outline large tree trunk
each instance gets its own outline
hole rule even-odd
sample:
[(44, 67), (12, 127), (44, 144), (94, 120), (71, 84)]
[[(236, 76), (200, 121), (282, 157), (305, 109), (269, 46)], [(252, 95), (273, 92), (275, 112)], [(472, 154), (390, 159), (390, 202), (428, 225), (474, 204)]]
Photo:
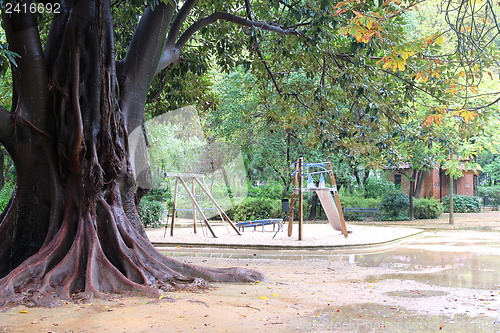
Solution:
[[(161, 3), (155, 11), (147, 9), (142, 18), (126, 59), (115, 67), (111, 14), (108, 1), (69, 0), (62, 3), (60, 14), (55, 15), (43, 55), (34, 16), (23, 14), (3, 15), (11, 49), (21, 55), (18, 67), (13, 69), (14, 98), (12, 111), (0, 110), (0, 141), (8, 150), (16, 166), (17, 185), (7, 208), (0, 217), (0, 305), (21, 302), (30, 305), (51, 305), (60, 298), (69, 300), (125, 292), (157, 295), (161, 290), (204, 285), (201, 279), (212, 281), (252, 281), (264, 279), (260, 273), (239, 268), (215, 269), (194, 266), (175, 261), (160, 254), (146, 237), (137, 213), (135, 202), (136, 187), (128, 149), (128, 134), (144, 121), (144, 103), (149, 85), (155, 73), (173, 8)], [(139, 50), (147, 55), (141, 58)]]

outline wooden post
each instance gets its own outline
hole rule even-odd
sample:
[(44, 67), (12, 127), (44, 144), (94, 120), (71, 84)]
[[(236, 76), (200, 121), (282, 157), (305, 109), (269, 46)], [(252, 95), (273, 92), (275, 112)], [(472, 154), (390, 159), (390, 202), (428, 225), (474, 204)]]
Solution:
[[(196, 208), (194, 202), (193, 203), (192, 207), (193, 211), (193, 229), (195, 234), (197, 233), (196, 224)], [(195, 177), (192, 177), (192, 192), (193, 196), (195, 199), (196, 201), (195, 186)]]
[[(348, 234), (342, 209), (337, 189), (334, 192), (335, 205), (336, 204), (340, 219), (342, 230), (343, 235), (347, 238)], [(331, 162), (328, 158), (327, 160), (327, 164), (331, 182), (331, 186), (336, 188), (336, 183), (332, 167)]]
[(201, 208), (194, 197), (193, 196), (188, 187), (184, 181), (180, 176), (179, 179), (181, 183), (185, 189), (188, 195), (193, 202), (196, 208), (199, 212), (204, 221), (211, 233), (214, 238), (217, 238), (208, 220), (204, 214)]
[(174, 193), (172, 209), (171, 231), (170, 234), (172, 237), (173, 235), (174, 227), (176, 211), (177, 197), (178, 185), (179, 181), (177, 176), (176, 178), (174, 188)]
[[(288, 230), (288, 237), (292, 237), (293, 224), (295, 208), (296, 196), (296, 194), (292, 188), (292, 191), (290, 203), (289, 219)], [(297, 186), (298, 174), (298, 159), (294, 164), (294, 168), (293, 179), (292, 184), (294, 189)]]
[(238, 235), (242, 235), (241, 234), (237, 228), (233, 223), (231, 220), (216, 201), (206, 187), (206, 182), (204, 186), (196, 177), (192, 179), (194, 179), (209, 198), (215, 206), (219, 213), (231, 226), (236, 232)]
[(302, 240), (303, 222), (303, 194), (302, 190), (303, 184), (303, 160), (302, 156), (299, 160), (298, 168), (299, 170), (298, 180), (299, 198), (299, 222), (298, 241)]

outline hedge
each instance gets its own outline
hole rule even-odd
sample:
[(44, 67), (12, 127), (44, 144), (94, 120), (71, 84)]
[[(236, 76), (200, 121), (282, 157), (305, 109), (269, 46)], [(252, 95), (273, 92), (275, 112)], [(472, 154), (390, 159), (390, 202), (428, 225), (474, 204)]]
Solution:
[(152, 227), (154, 228), (159, 226), (164, 212), (164, 207), (162, 203), (158, 201), (154, 200), (150, 200), (143, 198), (140, 202), (137, 208), (140, 217), (143, 223), (144, 227)]
[(443, 205), (439, 202), (433, 198), (428, 199), (423, 198), (419, 199), (415, 199), (413, 207), (414, 211), (414, 219), (438, 219), (443, 212)]
[[(481, 208), (481, 202), (478, 196), (473, 196), (453, 195), (453, 211), (457, 213), (479, 212)], [(449, 196), (445, 196), (443, 200), (444, 211), (448, 213), (449, 211), (450, 200)]]

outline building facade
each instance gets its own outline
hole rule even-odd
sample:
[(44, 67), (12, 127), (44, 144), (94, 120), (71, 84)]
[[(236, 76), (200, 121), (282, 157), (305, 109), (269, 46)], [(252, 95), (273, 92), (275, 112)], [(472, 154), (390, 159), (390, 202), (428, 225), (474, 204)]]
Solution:
[[(420, 193), (417, 194), (417, 197), (424, 198), (432, 198), (439, 200), (449, 195), (450, 187), (450, 179), (449, 175), (446, 175), (446, 170), (441, 168), (434, 168), (429, 171), (423, 171), (420, 182), (421, 184), (416, 190), (420, 189)], [(463, 177), (454, 180), (453, 188), (455, 194), (467, 196), (472, 196), (476, 194), (476, 179), (478, 172), (474, 170), (465, 170), (464, 167)], [(396, 170), (390, 171), (387, 176), (389, 181), (393, 182), (398, 187), (408, 195), (410, 191), (410, 178), (413, 172), (413, 170), (408, 166)]]

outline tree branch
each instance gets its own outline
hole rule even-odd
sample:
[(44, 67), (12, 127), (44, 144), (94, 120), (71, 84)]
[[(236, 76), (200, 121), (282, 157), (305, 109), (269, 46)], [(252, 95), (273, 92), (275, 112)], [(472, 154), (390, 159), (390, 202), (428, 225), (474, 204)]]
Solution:
[(175, 42), (180, 34), (180, 30), (187, 17), (198, 1), (199, 0), (187, 0), (181, 8), (177, 14), (170, 28), (167, 38), (165, 48), (168, 46), (174, 46)]
[(180, 49), (176, 49), (175, 43), (180, 33), (180, 30), (187, 17), (198, 1), (199, 0), (187, 0), (176, 15), (174, 20), (171, 25), (169, 31), (162, 54), (160, 58), (156, 72), (157, 73), (171, 64), (180, 62)]
[(166, 34), (175, 8), (171, 4), (167, 5), (161, 3), (154, 11), (149, 8), (147, 8), (143, 15), (135, 32), (124, 61), (117, 62), (117, 76), (119, 81), (121, 93), (120, 98), (120, 106), (125, 115), (127, 130), (129, 134), (136, 128), (142, 124), (144, 117), (144, 105), (148, 91), (155, 74), (164, 44)]
[(192, 36), (195, 33), (201, 29), (219, 20), (223, 20), (234, 23), (238, 25), (253, 28), (257, 28), (268, 31), (276, 33), (282, 35), (294, 35), (298, 36), (303, 35), (299, 31), (292, 29), (284, 28), (280, 26), (269, 23), (263, 22), (259, 22), (250, 20), (225, 12), (215, 12), (209, 16), (199, 20), (189, 27), (182, 35), (176, 45), (177, 48), (181, 49)]
[[(284, 28), (273, 24), (249, 20), (239, 16), (225, 12), (216, 12), (208, 16), (197, 21), (193, 24), (183, 33), (175, 44), (175, 46), (172, 45), (174, 39), (177, 35), (177, 24), (179, 24), (185, 21), (185, 17), (182, 16), (177, 23), (177, 16), (174, 22), (176, 25), (173, 25), (163, 52), (160, 62), (156, 71), (157, 73), (171, 64), (180, 61), (180, 52), (190, 38), (197, 32), (203, 28), (219, 20), (222, 20), (234, 23), (241, 26), (256, 28), (284, 35), (294, 35), (301, 36), (300, 32), (294, 29)], [(187, 15), (196, 2), (195, 0), (191, 0), (186, 3), (181, 10), (185, 9), (186, 13), (183, 12), (182, 15)]]
[(10, 51), (17, 53), (21, 57), (16, 60), (17, 66), (12, 65), (12, 72), (14, 93), (13, 96), (12, 107), (16, 114), (28, 120), (38, 128), (46, 131), (48, 127), (45, 116), (48, 111), (48, 79), (42, 47), (37, 27), (36, 17), (28, 11), (27, 13), (14, 13), (10, 14), (2, 13), (6, 33)]

